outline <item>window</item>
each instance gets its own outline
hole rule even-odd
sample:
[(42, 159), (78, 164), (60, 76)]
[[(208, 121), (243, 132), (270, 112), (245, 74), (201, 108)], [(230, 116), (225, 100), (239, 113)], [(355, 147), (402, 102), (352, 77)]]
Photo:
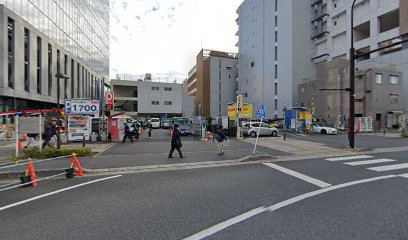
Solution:
[(50, 44), (48, 44), (48, 95), (51, 96), (52, 96), (53, 78), (52, 73), (52, 45)]
[(278, 19), (276, 15), (275, 16), (275, 27), (279, 26), (278, 25)]
[(278, 33), (279, 32), (275, 31), (275, 44), (278, 40)]
[(376, 84), (382, 84), (382, 80), (383, 74), (381, 73), (376, 73)]
[(170, 87), (166, 87), (165, 86), (164, 91), (172, 91), (172, 88)]
[(136, 97), (137, 99), (138, 95), (138, 90), (134, 90), (133, 93), (133, 97)]
[(75, 67), (74, 61), (75, 60), (71, 59), (71, 96), (69, 97), (74, 98), (74, 83)]
[(254, 67), (255, 66), (255, 62), (253, 60), (251, 63), (251, 67)]
[(81, 87), (80, 82), (80, 65), (81, 64), (77, 63), (77, 96), (75, 97), (79, 98), (80, 96), (80, 85)]
[(25, 91), (29, 92), (30, 90), (30, 48), (30, 34), (29, 30), (25, 28), (24, 31), (24, 87)]
[(10, 88), (14, 88), (14, 81), (15, 63), (14, 64), (15, 57), (15, 23), (13, 19), (9, 18), (8, 19), (8, 85)]
[(42, 72), (41, 74), (42, 68), (42, 39), (39, 37), (37, 37), (37, 93), (40, 94), (42, 93)]
[(275, 61), (279, 60), (278, 59), (278, 49), (276, 45), (275, 47)]
[(61, 56), (60, 50), (57, 49), (57, 73), (60, 73), (61, 72), (60, 59), (60, 54)]
[(133, 105), (133, 108), (134, 112), (138, 112), (138, 104), (136, 101)]
[(152, 101), (151, 104), (154, 105), (159, 105), (159, 101)]
[(244, 95), (243, 93), (244, 97), (248, 97), (248, 93), (244, 93)]
[(278, 101), (279, 100), (275, 99), (275, 111), (279, 110), (278, 109)]
[(399, 82), (399, 76), (395, 75), (390, 75), (390, 84), (397, 85)]
[[(64, 79), (64, 97), (65, 99), (68, 98), (68, 79)], [(66, 55), (64, 55), (64, 74), (67, 75), (68, 73), (68, 56)]]
[(278, 5), (277, 0), (275, 0), (275, 13), (278, 9)]
[(337, 24), (337, 21), (334, 21), (334, 26), (338, 25)]
[(399, 103), (399, 95), (397, 94), (390, 94), (390, 101), (391, 105), (398, 105)]
[(157, 86), (152, 86), (151, 89), (153, 91), (159, 91), (159, 87)]
[(166, 106), (172, 105), (172, 102), (170, 101), (164, 101), (164, 105), (168, 105)]
[[(279, 95), (278, 94), (278, 85), (279, 84), (275, 83), (275, 96)], [(303, 88), (302, 87), (302, 89), (303, 89)]]

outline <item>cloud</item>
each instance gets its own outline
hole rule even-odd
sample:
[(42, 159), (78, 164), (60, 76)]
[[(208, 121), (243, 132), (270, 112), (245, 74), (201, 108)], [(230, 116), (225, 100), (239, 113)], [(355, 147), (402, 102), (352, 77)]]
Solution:
[(152, 7), (152, 11), (158, 11), (160, 8), (160, 4), (156, 1), (154, 6)]
[(141, 19), (141, 17), (137, 15), (133, 16), (138, 20), (140, 21)]
[(125, 0), (125, 2), (122, 2), (122, 6), (125, 11), (128, 7), (128, 4)]

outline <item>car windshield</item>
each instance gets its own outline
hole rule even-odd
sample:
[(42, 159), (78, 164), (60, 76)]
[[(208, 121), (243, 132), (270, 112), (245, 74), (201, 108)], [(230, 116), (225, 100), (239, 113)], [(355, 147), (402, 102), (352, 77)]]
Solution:
[(179, 126), (184, 125), (188, 125), (189, 123), (189, 119), (187, 118), (175, 118), (174, 120), (174, 124), (178, 124)]
[(151, 119), (151, 122), (159, 122), (161, 120), (157, 119)]
[(313, 125), (316, 127), (322, 127), (320, 125), (316, 124)]

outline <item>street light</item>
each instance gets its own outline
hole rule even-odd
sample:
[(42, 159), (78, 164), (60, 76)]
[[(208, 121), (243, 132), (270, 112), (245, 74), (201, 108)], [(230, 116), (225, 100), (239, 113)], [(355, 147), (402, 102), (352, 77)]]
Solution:
[(60, 79), (62, 79), (66, 80), (70, 78), (66, 75), (62, 73), (58, 73), (54, 76), (57, 78), (57, 110), (58, 114), (57, 115), (57, 149), (60, 149), (61, 145), (60, 136)]
[(350, 77), (350, 94), (349, 99), (350, 103), (349, 116), (349, 130), (348, 134), (349, 142), (349, 147), (354, 150), (355, 144), (355, 72), (354, 74), (355, 68), (355, 55), (354, 42), (353, 23), (354, 19), (353, 14), (354, 6), (356, 2), (356, 0), (354, 0), (351, 7), (351, 23), (350, 27), (351, 41), (349, 67)]

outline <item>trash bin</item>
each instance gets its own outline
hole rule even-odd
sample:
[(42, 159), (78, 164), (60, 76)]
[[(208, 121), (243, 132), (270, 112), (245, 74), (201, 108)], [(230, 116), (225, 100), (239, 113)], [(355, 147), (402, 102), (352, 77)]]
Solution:
[(96, 142), (97, 140), (98, 134), (96, 132), (92, 132), (90, 138), (91, 138), (91, 142)]

